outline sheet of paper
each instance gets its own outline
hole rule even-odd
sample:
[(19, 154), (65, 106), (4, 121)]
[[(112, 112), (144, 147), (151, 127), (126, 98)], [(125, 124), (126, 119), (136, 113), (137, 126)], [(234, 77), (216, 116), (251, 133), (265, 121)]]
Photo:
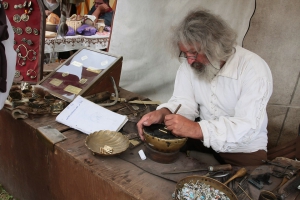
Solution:
[(66, 125), (70, 127), (80, 131), (86, 134), (90, 134), (96, 131), (104, 130), (119, 131), (128, 120), (127, 115), (121, 115), (117, 113), (111, 111), (88, 100), (80, 96), (78, 96), (56, 117), (56, 121)]

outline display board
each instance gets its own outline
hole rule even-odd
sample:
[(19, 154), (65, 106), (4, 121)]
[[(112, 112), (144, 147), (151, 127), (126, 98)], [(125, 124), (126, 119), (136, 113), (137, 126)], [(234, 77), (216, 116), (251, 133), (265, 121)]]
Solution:
[(44, 6), (41, 0), (19, 1), (21, 0), (4, 0), (2, 2), (5, 9), (6, 14), (11, 23), (14, 33), (14, 48), (17, 53), (16, 67), (16, 71), (14, 79), (14, 82), (18, 82), (25, 81), (31, 83), (36, 83), (42, 79), (43, 71), (44, 40), (45, 36), (45, 13)]
[(58, 67), (51, 73), (41, 81), (37, 84), (50, 91), (49, 92), (53, 95), (70, 103), (77, 95), (86, 96), (91, 95), (105, 91), (114, 92), (114, 86), (111, 81), (112, 76), (117, 86), (119, 85), (122, 63), (122, 57), (113, 55), (103, 51), (100, 51), (88, 48), (82, 48), (74, 54)]

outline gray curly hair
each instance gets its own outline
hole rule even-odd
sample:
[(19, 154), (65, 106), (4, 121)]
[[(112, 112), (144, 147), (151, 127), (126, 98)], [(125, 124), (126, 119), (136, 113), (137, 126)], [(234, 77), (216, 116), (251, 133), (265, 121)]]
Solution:
[(218, 16), (212, 14), (207, 11), (203, 10), (197, 10), (189, 13), (179, 25), (175, 31), (173, 39), (173, 44), (177, 46), (180, 43), (186, 47), (191, 46), (198, 52), (204, 53), (208, 58), (209, 60), (220, 61), (226, 61), (230, 56), (233, 52), (233, 48), (236, 44), (237, 35), (233, 29), (222, 19)]

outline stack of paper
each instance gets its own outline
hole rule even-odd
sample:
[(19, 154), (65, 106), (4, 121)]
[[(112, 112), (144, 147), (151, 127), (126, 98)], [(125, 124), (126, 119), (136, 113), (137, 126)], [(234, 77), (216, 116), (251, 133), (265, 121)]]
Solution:
[(86, 134), (90, 134), (96, 131), (104, 130), (119, 131), (124, 125), (128, 120), (127, 116), (116, 113), (94, 103), (80, 96), (78, 96), (56, 117), (56, 121), (78, 130)]

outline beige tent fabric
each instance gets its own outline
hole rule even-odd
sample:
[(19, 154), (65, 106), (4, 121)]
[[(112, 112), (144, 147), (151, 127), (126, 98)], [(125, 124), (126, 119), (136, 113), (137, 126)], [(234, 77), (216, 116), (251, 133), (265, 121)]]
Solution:
[(205, 8), (223, 17), (238, 33), (238, 44), (241, 44), (249, 25), (249, 21), (254, 11), (255, 1), (253, 0), (242, 1), (238, 0), (228, 0), (224, 1), (216, 0), (155, 0), (118, 0), (116, 11), (114, 18), (114, 22), (109, 51), (112, 53), (123, 57), (123, 66), (120, 84), (123, 88), (150, 98), (153, 100), (158, 100), (164, 102), (170, 98), (173, 92), (173, 86), (176, 72), (180, 64), (178, 57), (171, 54), (169, 41), (172, 29), (190, 10), (197, 8)]
[(250, 27), (244, 41), (244, 47), (260, 55), (269, 65), (273, 76), (274, 90), (267, 109), (269, 120), (268, 128), (269, 134), (269, 142), (268, 146), (271, 147), (284, 144), (289, 141), (293, 141), (297, 137), (300, 120), (300, 35), (300, 19), (299, 15), (300, 11), (300, 0), (294, 0), (285, 1), (277, 0), (264, 0), (262, 1), (257, 1), (256, 9), (250, 24)]

